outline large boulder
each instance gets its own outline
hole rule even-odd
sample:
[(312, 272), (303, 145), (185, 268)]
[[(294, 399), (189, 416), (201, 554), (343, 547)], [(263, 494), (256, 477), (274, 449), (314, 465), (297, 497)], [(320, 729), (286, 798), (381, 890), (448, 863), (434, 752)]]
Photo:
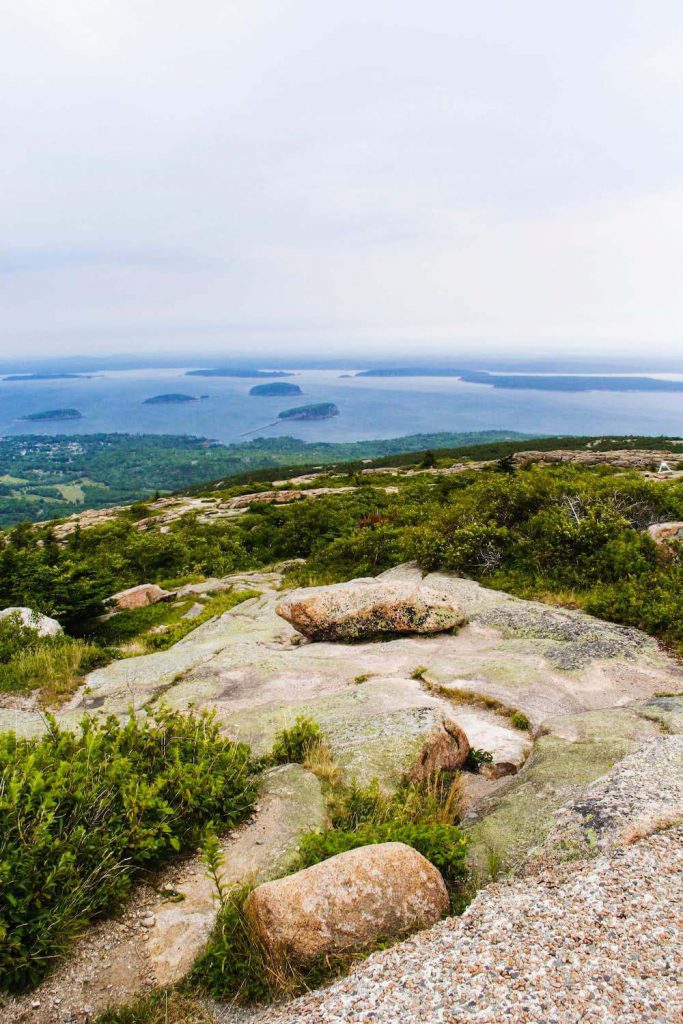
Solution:
[(110, 608), (114, 611), (132, 610), (148, 606), (163, 601), (169, 600), (176, 596), (174, 592), (167, 591), (155, 584), (144, 583), (117, 593), (111, 596), (108, 601)]
[(0, 620), (14, 616), (18, 618), (22, 625), (35, 631), (39, 636), (44, 637), (56, 636), (63, 632), (60, 624), (57, 620), (41, 614), (28, 607), (9, 607), (0, 612)]
[(301, 633), (314, 640), (353, 641), (388, 635), (411, 634), (433, 634), (451, 630), (464, 623), (464, 615), (452, 596), (447, 593), (411, 581), (359, 579), (350, 582), (321, 587), (299, 589), (285, 596), (276, 607), (277, 613), (289, 622)]
[(362, 847), (338, 855), (293, 875), (257, 886), (247, 899), (244, 910), (254, 931), (274, 959), (306, 964), (321, 955), (346, 952), (353, 953), (369, 949), (380, 939), (399, 938), (417, 929), (434, 925), (449, 909), (449, 898), (441, 873), (419, 853), (405, 844), (393, 842)]
[(451, 719), (443, 716), (441, 720), (427, 735), (419, 755), (410, 773), (411, 782), (424, 782), (438, 772), (454, 772), (464, 768), (470, 749), (470, 744), (464, 731)]

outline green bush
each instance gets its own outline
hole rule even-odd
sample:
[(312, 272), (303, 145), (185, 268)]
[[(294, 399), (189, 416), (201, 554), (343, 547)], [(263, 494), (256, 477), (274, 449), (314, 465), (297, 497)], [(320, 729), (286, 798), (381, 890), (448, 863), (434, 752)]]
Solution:
[(205, 824), (211, 819), (225, 828), (234, 825), (252, 809), (255, 798), (248, 748), (222, 738), (213, 717), (160, 710), (148, 719), (83, 719), (77, 732), (65, 731), (49, 716), (47, 733), (38, 740), (22, 740), (12, 733), (0, 734), (0, 987), (11, 990), (33, 985), (43, 976), (88, 921), (118, 909), (126, 897), (134, 877), (143, 869), (155, 869), (179, 852), (195, 848)]
[(33, 648), (39, 644), (40, 638), (37, 630), (25, 625), (19, 613), (15, 612), (5, 616), (0, 620), (0, 665), (6, 664), (18, 654)]
[(493, 761), (493, 754), (486, 750), (478, 748), (470, 748), (465, 763), (465, 769), (469, 771), (477, 773), (483, 764), (491, 764)]
[(400, 842), (414, 848), (439, 869), (449, 890), (457, 892), (467, 877), (466, 855), (467, 839), (457, 826), (444, 824), (406, 823), (388, 821), (381, 824), (363, 824), (352, 830), (331, 829), (322, 833), (310, 833), (303, 837), (300, 846), (301, 868), (308, 867), (341, 853), (363, 846), (388, 842)]
[(270, 757), (271, 762), (275, 764), (298, 763), (303, 763), (313, 748), (321, 742), (322, 734), (319, 725), (314, 721), (304, 716), (298, 716), (293, 726), (283, 729), (276, 734)]

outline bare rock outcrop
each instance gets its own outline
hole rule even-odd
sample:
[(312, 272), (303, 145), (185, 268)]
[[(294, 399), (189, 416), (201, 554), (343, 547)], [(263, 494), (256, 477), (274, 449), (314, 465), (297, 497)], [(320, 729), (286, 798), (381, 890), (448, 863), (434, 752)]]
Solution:
[(44, 637), (55, 636), (62, 633), (62, 627), (56, 619), (46, 616), (28, 607), (9, 607), (0, 612), (0, 620), (16, 616), (22, 626), (34, 630), (39, 636)]
[(439, 771), (454, 772), (464, 768), (470, 749), (470, 744), (465, 733), (459, 725), (451, 719), (443, 716), (442, 720), (432, 729), (425, 739), (423, 746), (410, 774), (412, 782), (422, 782)]
[(133, 610), (169, 600), (175, 597), (175, 592), (169, 592), (155, 584), (145, 583), (113, 594), (108, 602), (113, 611)]
[(379, 938), (395, 938), (434, 924), (449, 910), (449, 897), (442, 877), (437, 869), (415, 850), (401, 843), (393, 842), (362, 847), (338, 855), (295, 874), (257, 887), (246, 900), (245, 911), (255, 932), (276, 961), (286, 958), (297, 963), (307, 963), (324, 954), (362, 951), (372, 947)]
[(664, 523), (659, 523), (651, 525), (648, 529), (649, 536), (658, 544), (663, 544), (673, 541), (683, 541), (683, 522), (668, 522)]
[(411, 582), (368, 579), (359, 579), (349, 582), (323, 587), (304, 588), (292, 592), (279, 602), (276, 611), (300, 632), (313, 640), (354, 641), (386, 635), (413, 634), (432, 634), (449, 631), (464, 623), (465, 617), (453, 596), (444, 591)]

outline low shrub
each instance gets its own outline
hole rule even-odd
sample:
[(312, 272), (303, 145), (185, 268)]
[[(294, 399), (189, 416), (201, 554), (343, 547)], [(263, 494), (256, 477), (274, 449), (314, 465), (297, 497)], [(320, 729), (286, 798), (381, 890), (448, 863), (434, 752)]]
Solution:
[(211, 714), (183, 714), (161, 709), (148, 719), (83, 719), (77, 732), (64, 731), (50, 715), (46, 734), (39, 739), (24, 740), (11, 733), (0, 734), (0, 988), (12, 990), (36, 984), (89, 920), (117, 910), (127, 896), (134, 876), (144, 869), (155, 869), (177, 853), (195, 848), (208, 820), (230, 828), (251, 810), (256, 796), (248, 747), (223, 739)]
[(491, 764), (493, 761), (493, 754), (486, 750), (478, 748), (470, 748), (465, 764), (465, 769), (472, 772), (477, 773), (483, 764)]
[(304, 716), (297, 716), (293, 725), (280, 731), (276, 735), (270, 756), (271, 764), (299, 763), (303, 764), (316, 746), (320, 744), (322, 737), (320, 726), (314, 721)]
[(438, 868), (450, 892), (458, 892), (468, 874), (465, 860), (468, 838), (454, 825), (386, 821), (381, 824), (367, 823), (350, 830), (331, 829), (322, 833), (310, 833), (303, 837), (300, 846), (300, 868), (309, 867), (338, 854), (363, 846), (389, 842), (400, 842), (412, 847)]

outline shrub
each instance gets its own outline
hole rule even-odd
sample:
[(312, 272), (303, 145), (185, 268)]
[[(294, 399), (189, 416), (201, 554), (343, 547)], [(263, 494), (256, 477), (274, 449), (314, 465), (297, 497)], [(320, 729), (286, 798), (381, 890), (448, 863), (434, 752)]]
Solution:
[(368, 845), (389, 842), (401, 842), (414, 848), (439, 869), (450, 891), (458, 890), (467, 876), (466, 857), (467, 840), (464, 834), (454, 825), (386, 821), (380, 824), (368, 823), (351, 830), (331, 829), (322, 833), (310, 833), (303, 837), (300, 846), (301, 867), (307, 867), (346, 851)]
[(41, 641), (37, 630), (26, 625), (18, 612), (14, 612), (0, 619), (0, 665), (8, 662), (18, 654), (34, 647)]
[(486, 750), (478, 748), (470, 748), (465, 764), (465, 769), (477, 773), (483, 764), (491, 764), (493, 760), (493, 754)]
[(160, 710), (147, 720), (83, 719), (77, 732), (65, 731), (49, 716), (47, 733), (39, 740), (24, 740), (11, 733), (0, 734), (0, 985), (8, 991), (36, 984), (90, 919), (112, 912), (122, 905), (137, 872), (158, 867), (179, 852), (195, 848), (201, 831), (209, 820), (230, 828), (250, 810), (255, 799), (248, 748), (222, 738), (213, 717)]
[(293, 726), (281, 730), (276, 735), (270, 757), (271, 762), (275, 764), (298, 763), (304, 763), (312, 752), (313, 748), (321, 743), (322, 735), (319, 725), (314, 721), (304, 716), (297, 716)]
[(527, 716), (523, 712), (515, 711), (511, 716), (510, 720), (512, 725), (516, 728), (523, 731), (530, 730), (531, 724)]

